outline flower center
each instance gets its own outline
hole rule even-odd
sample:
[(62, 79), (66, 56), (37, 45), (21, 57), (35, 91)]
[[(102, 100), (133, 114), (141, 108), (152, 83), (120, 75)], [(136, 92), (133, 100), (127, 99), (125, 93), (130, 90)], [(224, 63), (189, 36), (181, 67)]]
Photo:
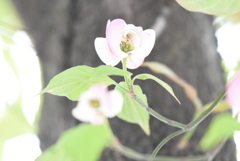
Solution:
[(100, 103), (99, 100), (95, 99), (91, 99), (89, 102), (90, 107), (95, 108), (96, 108), (100, 107)]
[(131, 38), (129, 34), (127, 34), (126, 37), (123, 37), (120, 45), (120, 49), (124, 52), (128, 52), (134, 50), (134, 45), (131, 40)]

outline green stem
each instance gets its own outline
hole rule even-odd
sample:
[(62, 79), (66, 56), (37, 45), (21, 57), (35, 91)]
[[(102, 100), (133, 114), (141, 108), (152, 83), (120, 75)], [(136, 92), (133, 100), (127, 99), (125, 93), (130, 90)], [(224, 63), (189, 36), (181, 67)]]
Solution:
[(225, 144), (227, 140), (223, 140), (220, 144), (213, 149), (213, 150), (206, 154), (206, 159), (207, 157), (209, 161), (210, 159), (210, 161), (214, 159), (217, 154), (218, 154)]
[(132, 99), (137, 103), (151, 115), (161, 121), (171, 126), (180, 128), (181, 129), (186, 129), (186, 125), (173, 120), (171, 120), (167, 118), (156, 112), (156, 111), (149, 107), (144, 104), (136, 95), (132, 95)]
[[(197, 128), (195, 128), (191, 130), (186, 132), (182, 137), (179, 142), (178, 145), (177, 145), (179, 149), (184, 149), (188, 143), (188, 142), (194, 133), (195, 133), (196, 129)], [(201, 110), (198, 110), (196, 111), (192, 120), (196, 119), (204, 110), (202, 107)]]
[[(211, 161), (221, 148), (223, 144), (215, 149), (209, 154), (204, 155), (206, 156), (199, 156), (193, 157), (179, 158), (160, 156), (155, 157), (159, 150), (170, 140), (175, 137), (188, 131), (193, 129), (207, 117), (214, 109), (224, 96), (225, 94), (225, 89), (208, 109), (207, 109), (201, 113), (203, 114), (198, 115), (193, 121), (186, 125), (166, 118), (147, 106), (133, 93), (131, 95), (133, 100), (137, 103), (143, 108), (156, 118), (165, 123), (169, 125), (181, 128), (182, 130), (177, 131), (173, 133), (168, 136), (163, 140), (160, 143), (155, 149), (153, 153), (151, 155), (149, 161), (183, 161), (181, 160), (188, 161), (204, 161), (206, 160)], [(149, 155), (145, 155), (137, 152), (124, 146), (119, 143), (115, 143), (114, 146), (115, 149), (120, 152), (124, 155), (132, 159), (141, 160), (147, 160), (148, 157), (149, 159)], [(127, 92), (125, 89), (124, 90)]]
[(196, 128), (195, 128), (191, 130), (186, 132), (182, 137), (178, 143), (177, 148), (181, 150), (185, 148), (186, 148), (187, 144), (188, 146), (189, 141), (193, 135), (196, 130)]
[(185, 132), (184, 130), (181, 130), (177, 131), (173, 133), (168, 136), (163, 140), (160, 142), (151, 155), (149, 161), (153, 161), (155, 157), (158, 152), (162, 147), (163, 145), (173, 138)]
[(224, 89), (222, 92), (218, 97), (209, 108), (204, 111), (194, 120), (188, 124), (188, 127), (191, 129), (195, 127), (200, 123), (213, 111), (216, 106), (222, 99), (225, 95), (226, 91)]
[[(127, 88), (128, 92), (130, 89), (130, 81), (128, 76), (124, 76), (124, 79), (127, 85), (128, 90)], [(125, 59), (122, 59), (122, 67), (124, 71), (127, 71), (126, 65), (127, 61), (127, 58), (123, 58)]]
[(116, 143), (115, 135), (114, 134), (111, 127), (107, 118), (105, 118), (106, 127), (106, 131), (108, 131), (110, 139), (110, 145), (115, 145)]
[(185, 132), (190, 130), (197, 126), (197, 125), (211, 113), (220, 100), (224, 97), (225, 93), (225, 90), (224, 90), (211, 106), (200, 114), (198, 117), (188, 124), (186, 125), (169, 119), (156, 112), (156, 111), (151, 108), (147, 106), (134, 94), (132, 94), (132, 99), (137, 103), (151, 115), (161, 121), (171, 126), (180, 128), (181, 129), (185, 130)]
[(225, 90), (224, 90), (213, 103), (213, 104), (200, 115), (194, 120), (188, 124), (187, 123), (186, 128), (175, 132), (166, 137), (165, 139), (161, 141), (157, 147), (155, 149), (151, 156), (149, 161), (153, 161), (154, 158), (163, 145), (171, 139), (181, 134), (194, 128), (199, 124), (213, 111), (216, 106), (221, 100), (225, 95)]

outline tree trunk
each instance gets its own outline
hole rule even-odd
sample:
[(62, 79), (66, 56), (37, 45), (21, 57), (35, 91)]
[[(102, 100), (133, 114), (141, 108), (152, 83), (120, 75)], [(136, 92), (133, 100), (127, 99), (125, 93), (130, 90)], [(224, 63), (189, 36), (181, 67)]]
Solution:
[[(45, 86), (53, 76), (66, 69), (78, 65), (86, 65), (94, 67), (103, 64), (98, 57), (94, 48), (94, 39), (97, 37), (105, 37), (105, 28), (108, 19), (122, 18), (128, 23), (148, 29), (158, 20), (162, 18), (166, 24), (165, 28), (162, 33), (157, 37), (154, 49), (146, 61), (158, 61), (167, 65), (178, 75), (192, 85), (198, 90), (198, 94), (204, 104), (214, 100), (224, 87), (223, 73), (221, 69), (219, 56), (216, 52), (216, 41), (214, 35), (214, 29), (212, 25), (212, 17), (201, 13), (192, 13), (185, 10), (178, 5), (175, 1), (165, 0), (139, 0), (137, 1), (131, 0), (34, 0), (13, 0), (26, 25), (26, 29), (33, 39), (42, 62)], [(40, 122), (40, 128), (39, 135), (41, 142), (41, 148), (44, 149), (55, 143), (62, 132), (78, 123), (71, 115), (71, 111), (77, 102), (72, 102), (63, 97), (59, 97), (46, 94)], [(184, 94), (184, 90), (168, 79), (160, 75), (154, 74), (172, 86), (182, 105), (180, 105), (161, 87), (154, 82), (150, 81), (141, 81), (137, 82), (142, 88), (144, 92), (148, 97), (149, 106), (166, 117), (183, 123), (187, 123), (191, 121), (194, 113), (194, 107)], [(127, 123), (117, 118), (113, 118), (110, 122), (114, 132), (122, 143), (122, 144), (143, 153), (151, 153), (160, 141), (177, 129), (166, 125), (152, 117), (150, 121), (151, 134), (148, 138), (143, 132), (138, 125)], [(190, 145), (184, 150), (177, 150), (176, 145), (180, 137), (175, 138), (166, 144), (159, 153), (160, 155), (181, 156), (200, 154), (197, 147), (199, 141), (209, 124), (211, 117), (210, 116), (198, 126), (195, 134), (191, 140)], [(235, 145), (233, 141), (229, 141), (215, 159), (217, 161), (236, 161)], [(125, 160), (129, 160), (118, 153), (107, 149), (102, 156), (101, 160), (108, 161), (114, 160), (118, 161)], [(139, 69), (130, 71), (135, 74), (142, 73), (152, 73), (148, 69), (141, 67)], [(165, 26), (159, 23), (157, 26), (158, 29)]]

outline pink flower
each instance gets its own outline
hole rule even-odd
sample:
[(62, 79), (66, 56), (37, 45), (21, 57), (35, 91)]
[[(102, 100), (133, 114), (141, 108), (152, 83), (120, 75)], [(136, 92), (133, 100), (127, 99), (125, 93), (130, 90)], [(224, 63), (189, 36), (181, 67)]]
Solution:
[(120, 19), (116, 19), (112, 21), (109, 20), (107, 24), (106, 31), (106, 38), (95, 38), (95, 48), (97, 53), (100, 58), (106, 65), (110, 65), (114, 66), (118, 64), (123, 58), (127, 58), (127, 68), (132, 69), (138, 68), (142, 64), (144, 60), (150, 53), (154, 45), (155, 41), (155, 31), (150, 29), (143, 31), (142, 27), (137, 27), (131, 24), (127, 24), (124, 20)]
[(238, 119), (240, 122), (240, 73), (237, 75), (236, 75), (228, 85), (227, 88), (227, 93), (226, 98), (228, 102), (232, 109), (233, 114), (234, 118), (237, 114), (238, 115)]
[(77, 119), (84, 122), (89, 122), (93, 124), (100, 124), (104, 123), (104, 120), (105, 116), (111, 118), (115, 116), (121, 111), (123, 104), (123, 98), (120, 92), (115, 90), (111, 91), (108, 91), (107, 86), (102, 84), (100, 85), (94, 85), (87, 91), (83, 93), (82, 94), (78, 103), (76, 107), (72, 111), (72, 115)]

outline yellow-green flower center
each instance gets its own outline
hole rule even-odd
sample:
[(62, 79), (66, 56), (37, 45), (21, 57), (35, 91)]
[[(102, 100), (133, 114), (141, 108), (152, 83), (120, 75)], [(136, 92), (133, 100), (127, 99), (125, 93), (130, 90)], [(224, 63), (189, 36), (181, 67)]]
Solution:
[(120, 45), (120, 49), (124, 52), (128, 52), (134, 50), (134, 46), (132, 42), (131, 41), (129, 33), (126, 37), (123, 37), (123, 38)]
[(99, 100), (95, 99), (91, 99), (89, 102), (90, 107), (95, 108), (96, 108), (100, 107), (100, 103)]

